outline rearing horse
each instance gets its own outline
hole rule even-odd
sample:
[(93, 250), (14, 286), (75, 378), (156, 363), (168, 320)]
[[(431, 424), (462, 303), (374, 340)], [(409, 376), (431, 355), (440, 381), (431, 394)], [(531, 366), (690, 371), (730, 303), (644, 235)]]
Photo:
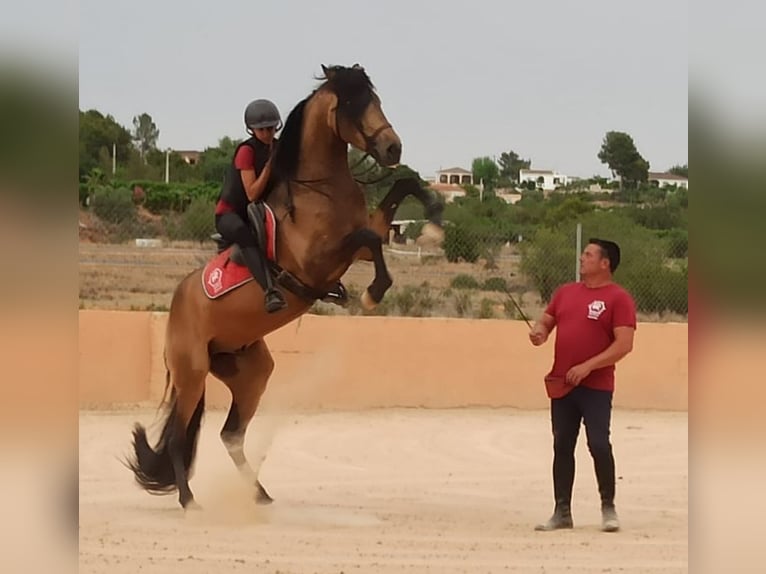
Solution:
[(375, 211), (369, 215), (364, 194), (352, 176), (347, 157), (349, 144), (372, 156), (381, 166), (394, 166), (400, 162), (401, 141), (383, 113), (379, 98), (363, 67), (322, 66), (325, 80), (289, 113), (275, 152), (266, 200), (278, 221), (276, 235), (275, 276), (286, 292), (287, 308), (274, 314), (265, 313), (263, 292), (257, 281), (251, 281), (213, 300), (202, 291), (202, 269), (195, 269), (178, 284), (171, 302), (165, 338), (166, 390), (170, 389), (161, 434), (155, 447), (149, 445), (145, 428), (137, 423), (133, 432), (134, 457), (127, 462), (140, 486), (152, 494), (179, 493), (179, 503), (184, 509), (196, 504), (189, 485), (204, 407), (205, 379), (210, 372), (231, 390), (232, 403), (220, 435), (234, 464), (253, 485), (256, 502), (267, 503), (272, 500), (257, 477), (263, 458), (252, 467), (243, 451), (246, 430), (254, 415), (275, 365), (263, 337), (305, 313), (317, 299), (323, 298), (356, 259), (372, 260), (375, 271), (374, 279), (361, 298), (367, 309), (376, 306), (392, 283), (381, 248), (397, 207), (408, 194), (421, 200), (431, 221), (440, 226), (440, 205), (412, 179), (398, 180)]

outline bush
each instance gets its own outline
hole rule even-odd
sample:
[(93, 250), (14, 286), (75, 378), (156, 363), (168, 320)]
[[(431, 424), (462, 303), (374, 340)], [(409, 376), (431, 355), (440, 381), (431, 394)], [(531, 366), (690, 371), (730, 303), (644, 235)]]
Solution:
[(407, 239), (415, 240), (420, 237), (423, 228), (425, 224), (425, 221), (415, 221), (407, 226), (402, 235)]
[(445, 235), (443, 243), (443, 249), (446, 257), (449, 262), (457, 262), (461, 260), (472, 263), (476, 262), (480, 254), (478, 243), (474, 237), (472, 237), (467, 228), (463, 225), (447, 225), (445, 228)]
[(477, 314), (477, 318), (482, 319), (489, 319), (494, 318), (494, 302), (487, 298), (483, 298), (480, 302), (480, 306)]
[(481, 288), (485, 291), (493, 291), (498, 292), (505, 293), (508, 289), (507, 281), (502, 277), (490, 277), (485, 280)]
[[(644, 312), (661, 312), (668, 311), (685, 314), (688, 307), (688, 290), (685, 270), (673, 270), (666, 264), (669, 240), (660, 238), (655, 232), (637, 225), (623, 214), (610, 212), (597, 212), (582, 218), (583, 248), (589, 237), (612, 238), (620, 244), (623, 259), (615, 275), (615, 280), (629, 291), (636, 301), (637, 309)], [(574, 280), (575, 258), (575, 226), (566, 229), (556, 230), (545, 228), (539, 230), (533, 242), (522, 245), (522, 270), (530, 279), (545, 302), (549, 301), (555, 288), (564, 283)]]
[(531, 279), (532, 283), (538, 290), (544, 302), (549, 302), (555, 288), (566, 282), (574, 280), (575, 258), (575, 231), (556, 231), (546, 228), (542, 228), (537, 231), (533, 242), (522, 243), (522, 255), (521, 270)]
[(431, 294), (430, 286), (425, 283), (419, 286), (408, 285), (404, 286), (402, 290), (393, 295), (392, 299), (396, 302), (400, 315), (404, 316), (419, 317), (426, 317), (430, 315), (435, 305), (435, 300)]
[(208, 183), (166, 183), (158, 181), (144, 180), (134, 180), (114, 185), (132, 189), (137, 186), (144, 190), (145, 196), (144, 206), (153, 213), (182, 212), (188, 208), (194, 199), (201, 198), (206, 200), (213, 205), (220, 191), (220, 185)]
[(455, 294), (454, 301), (456, 313), (458, 317), (463, 317), (469, 313), (471, 309), (471, 301), (470, 294), (464, 291)]
[(458, 274), (452, 279), (450, 283), (450, 287), (456, 289), (475, 289), (479, 287), (478, 281), (472, 276), (467, 274)]
[(203, 198), (196, 198), (191, 203), (187, 209), (182, 213), (175, 224), (168, 226), (168, 235), (170, 239), (177, 240), (186, 240), (203, 241), (208, 240), (215, 231), (215, 218), (214, 216), (215, 208), (214, 204)]
[(114, 188), (106, 186), (96, 188), (91, 201), (91, 207), (94, 213), (100, 218), (105, 221), (118, 224), (131, 223), (136, 219), (136, 207), (132, 198), (132, 193), (129, 189), (123, 188)]
[(688, 231), (684, 229), (676, 228), (661, 233), (658, 235), (666, 241), (666, 256), (669, 258), (682, 259), (688, 257)]

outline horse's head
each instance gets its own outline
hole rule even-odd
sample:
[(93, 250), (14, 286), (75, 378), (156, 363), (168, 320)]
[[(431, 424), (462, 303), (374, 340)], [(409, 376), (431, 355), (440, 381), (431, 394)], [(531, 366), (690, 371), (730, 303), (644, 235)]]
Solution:
[(383, 112), (380, 100), (375, 92), (373, 84), (363, 68), (357, 64), (352, 67), (335, 66), (327, 67), (322, 65), (325, 83), (319, 88), (332, 94), (334, 101), (328, 111), (328, 122), (339, 138), (362, 151), (369, 154), (382, 166), (394, 166), (400, 162), (402, 147), (401, 141)]

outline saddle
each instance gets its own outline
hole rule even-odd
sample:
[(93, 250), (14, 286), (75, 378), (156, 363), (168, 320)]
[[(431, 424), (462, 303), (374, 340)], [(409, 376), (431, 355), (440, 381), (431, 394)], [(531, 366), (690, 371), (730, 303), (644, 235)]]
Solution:
[[(309, 300), (319, 300), (345, 307), (349, 304), (348, 293), (345, 287), (339, 280), (329, 292), (321, 292), (305, 284), (292, 274), (280, 267), (277, 262), (276, 250), (277, 220), (270, 206), (262, 202), (249, 202), (247, 209), (249, 227), (255, 237), (258, 248), (266, 255), (269, 269), (276, 283), (300, 297)], [(210, 236), (217, 244), (217, 253), (220, 254), (229, 249), (229, 261), (241, 266), (247, 267), (240, 248), (236, 243), (229, 242), (218, 233), (214, 233)]]

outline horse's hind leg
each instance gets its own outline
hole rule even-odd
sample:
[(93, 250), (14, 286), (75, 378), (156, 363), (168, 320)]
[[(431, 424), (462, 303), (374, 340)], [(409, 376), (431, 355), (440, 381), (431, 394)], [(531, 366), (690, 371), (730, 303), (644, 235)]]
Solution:
[(244, 441), (247, 428), (256, 411), (262, 395), (274, 368), (274, 362), (266, 344), (261, 339), (243, 351), (234, 354), (214, 355), (211, 360), (211, 372), (231, 390), (232, 402), (228, 415), (220, 434), (222, 440), (233, 462), (244, 478), (253, 486), (255, 500), (259, 503), (270, 503), (272, 499), (262, 485), (258, 477), (261, 465), (265, 459), (265, 452), (260, 454), (253, 468), (244, 453)]
[(175, 350), (171, 344), (166, 351), (167, 383), (171, 388), (171, 395), (160, 437), (155, 448), (149, 445), (145, 427), (136, 424), (133, 434), (134, 457), (127, 463), (140, 486), (152, 493), (164, 494), (177, 490), (179, 494), (179, 502), (184, 509), (196, 506), (188, 481), (196, 454), (197, 440), (204, 408), (204, 386), (209, 362), (206, 348), (202, 347), (197, 353), (191, 354), (185, 350)]
[(199, 353), (193, 357), (186, 355), (179, 356), (169, 364), (171, 379), (174, 383), (176, 393), (174, 410), (171, 416), (174, 420), (168, 444), (168, 453), (172, 462), (179, 495), (179, 502), (184, 509), (197, 507), (188, 482), (196, 455), (197, 442), (204, 408), (205, 380), (209, 366), (207, 350), (200, 349)]

